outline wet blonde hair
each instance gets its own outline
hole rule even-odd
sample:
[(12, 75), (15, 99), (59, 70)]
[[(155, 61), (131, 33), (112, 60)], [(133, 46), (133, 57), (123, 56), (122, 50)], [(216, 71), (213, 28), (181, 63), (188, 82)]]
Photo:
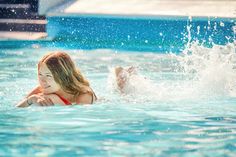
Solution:
[(46, 55), (39, 61), (38, 66), (38, 70), (42, 63), (45, 63), (48, 68), (51, 72), (54, 78), (55, 82), (56, 82), (61, 86), (62, 90), (70, 94), (72, 94), (76, 96), (87, 93), (93, 94), (88, 81), (87, 80), (81, 73), (79, 69), (77, 68), (76, 67), (74, 63), (68, 54), (64, 52), (54, 52)]

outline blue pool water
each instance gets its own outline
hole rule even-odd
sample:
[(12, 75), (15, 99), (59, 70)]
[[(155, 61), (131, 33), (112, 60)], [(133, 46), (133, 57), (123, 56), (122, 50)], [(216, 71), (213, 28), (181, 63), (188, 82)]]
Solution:
[[(195, 29), (208, 26), (209, 21), (203, 19), (197, 20), (192, 19), (192, 26), (183, 20), (175, 21), (168, 19), (128, 19), (130, 28), (139, 25), (133, 31), (122, 27), (125, 23), (120, 18), (102, 19), (88, 17), (86, 26), (80, 26), (86, 22), (86, 18), (67, 17), (49, 17), (49, 38), (45, 40), (29, 41), (0, 41), (0, 146), (0, 156), (118, 156), (212, 156), (216, 157), (225, 156), (236, 156), (236, 68), (235, 35), (232, 29), (234, 22), (231, 18), (224, 21), (217, 19), (212, 21), (220, 25), (210, 27), (204, 37), (204, 31), (197, 33)], [(96, 104), (92, 105), (66, 107), (62, 106), (44, 107), (33, 106), (28, 108), (15, 108), (14, 105), (25, 96), (27, 92), (37, 85), (37, 72), (36, 63), (46, 52), (61, 50), (68, 52), (85, 75), (90, 81), (92, 86), (100, 99)], [(114, 81), (112, 67), (119, 66), (134, 66), (138, 68), (138, 76), (132, 79), (134, 91), (125, 95), (116, 92), (112, 85)], [(101, 26), (110, 20), (110, 26), (108, 30), (102, 30), (93, 25), (97, 24)], [(172, 30), (172, 24), (176, 26), (175, 33), (179, 38), (171, 38)], [(157, 28), (166, 23), (170, 30), (165, 27)], [(161, 38), (155, 35), (160, 34), (159, 30), (163, 33)], [(87, 28), (89, 25), (94, 26), (94, 32), (91, 27)], [(82, 23), (76, 24), (79, 20)], [(97, 40), (92, 40), (94, 36)]]

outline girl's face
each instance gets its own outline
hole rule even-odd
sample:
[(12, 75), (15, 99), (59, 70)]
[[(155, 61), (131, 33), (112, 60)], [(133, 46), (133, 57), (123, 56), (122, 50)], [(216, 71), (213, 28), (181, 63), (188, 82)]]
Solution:
[(44, 94), (49, 94), (54, 93), (60, 90), (61, 89), (60, 85), (56, 83), (51, 72), (48, 68), (46, 64), (44, 63), (42, 63), (39, 68), (38, 73), (38, 75), (39, 83), (42, 89)]

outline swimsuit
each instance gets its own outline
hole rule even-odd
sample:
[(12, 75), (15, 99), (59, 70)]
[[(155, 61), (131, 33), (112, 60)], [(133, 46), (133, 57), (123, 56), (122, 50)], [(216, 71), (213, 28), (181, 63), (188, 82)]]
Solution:
[(63, 97), (59, 96), (61, 95), (56, 94), (64, 103), (66, 105), (72, 105), (72, 103)]
[[(72, 105), (72, 103), (68, 100), (61, 96), (57, 94), (56, 94), (64, 103), (66, 105)], [(94, 100), (94, 96), (96, 101), (97, 97), (93, 91), (92, 92), (92, 99), (91, 104), (93, 104)]]

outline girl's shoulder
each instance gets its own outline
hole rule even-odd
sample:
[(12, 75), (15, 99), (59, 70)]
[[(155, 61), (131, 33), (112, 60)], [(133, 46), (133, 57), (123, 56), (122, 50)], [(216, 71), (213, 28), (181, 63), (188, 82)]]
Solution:
[(77, 104), (93, 104), (94, 102), (97, 98), (94, 92), (86, 92), (88, 93), (84, 93), (77, 96), (76, 101)]

